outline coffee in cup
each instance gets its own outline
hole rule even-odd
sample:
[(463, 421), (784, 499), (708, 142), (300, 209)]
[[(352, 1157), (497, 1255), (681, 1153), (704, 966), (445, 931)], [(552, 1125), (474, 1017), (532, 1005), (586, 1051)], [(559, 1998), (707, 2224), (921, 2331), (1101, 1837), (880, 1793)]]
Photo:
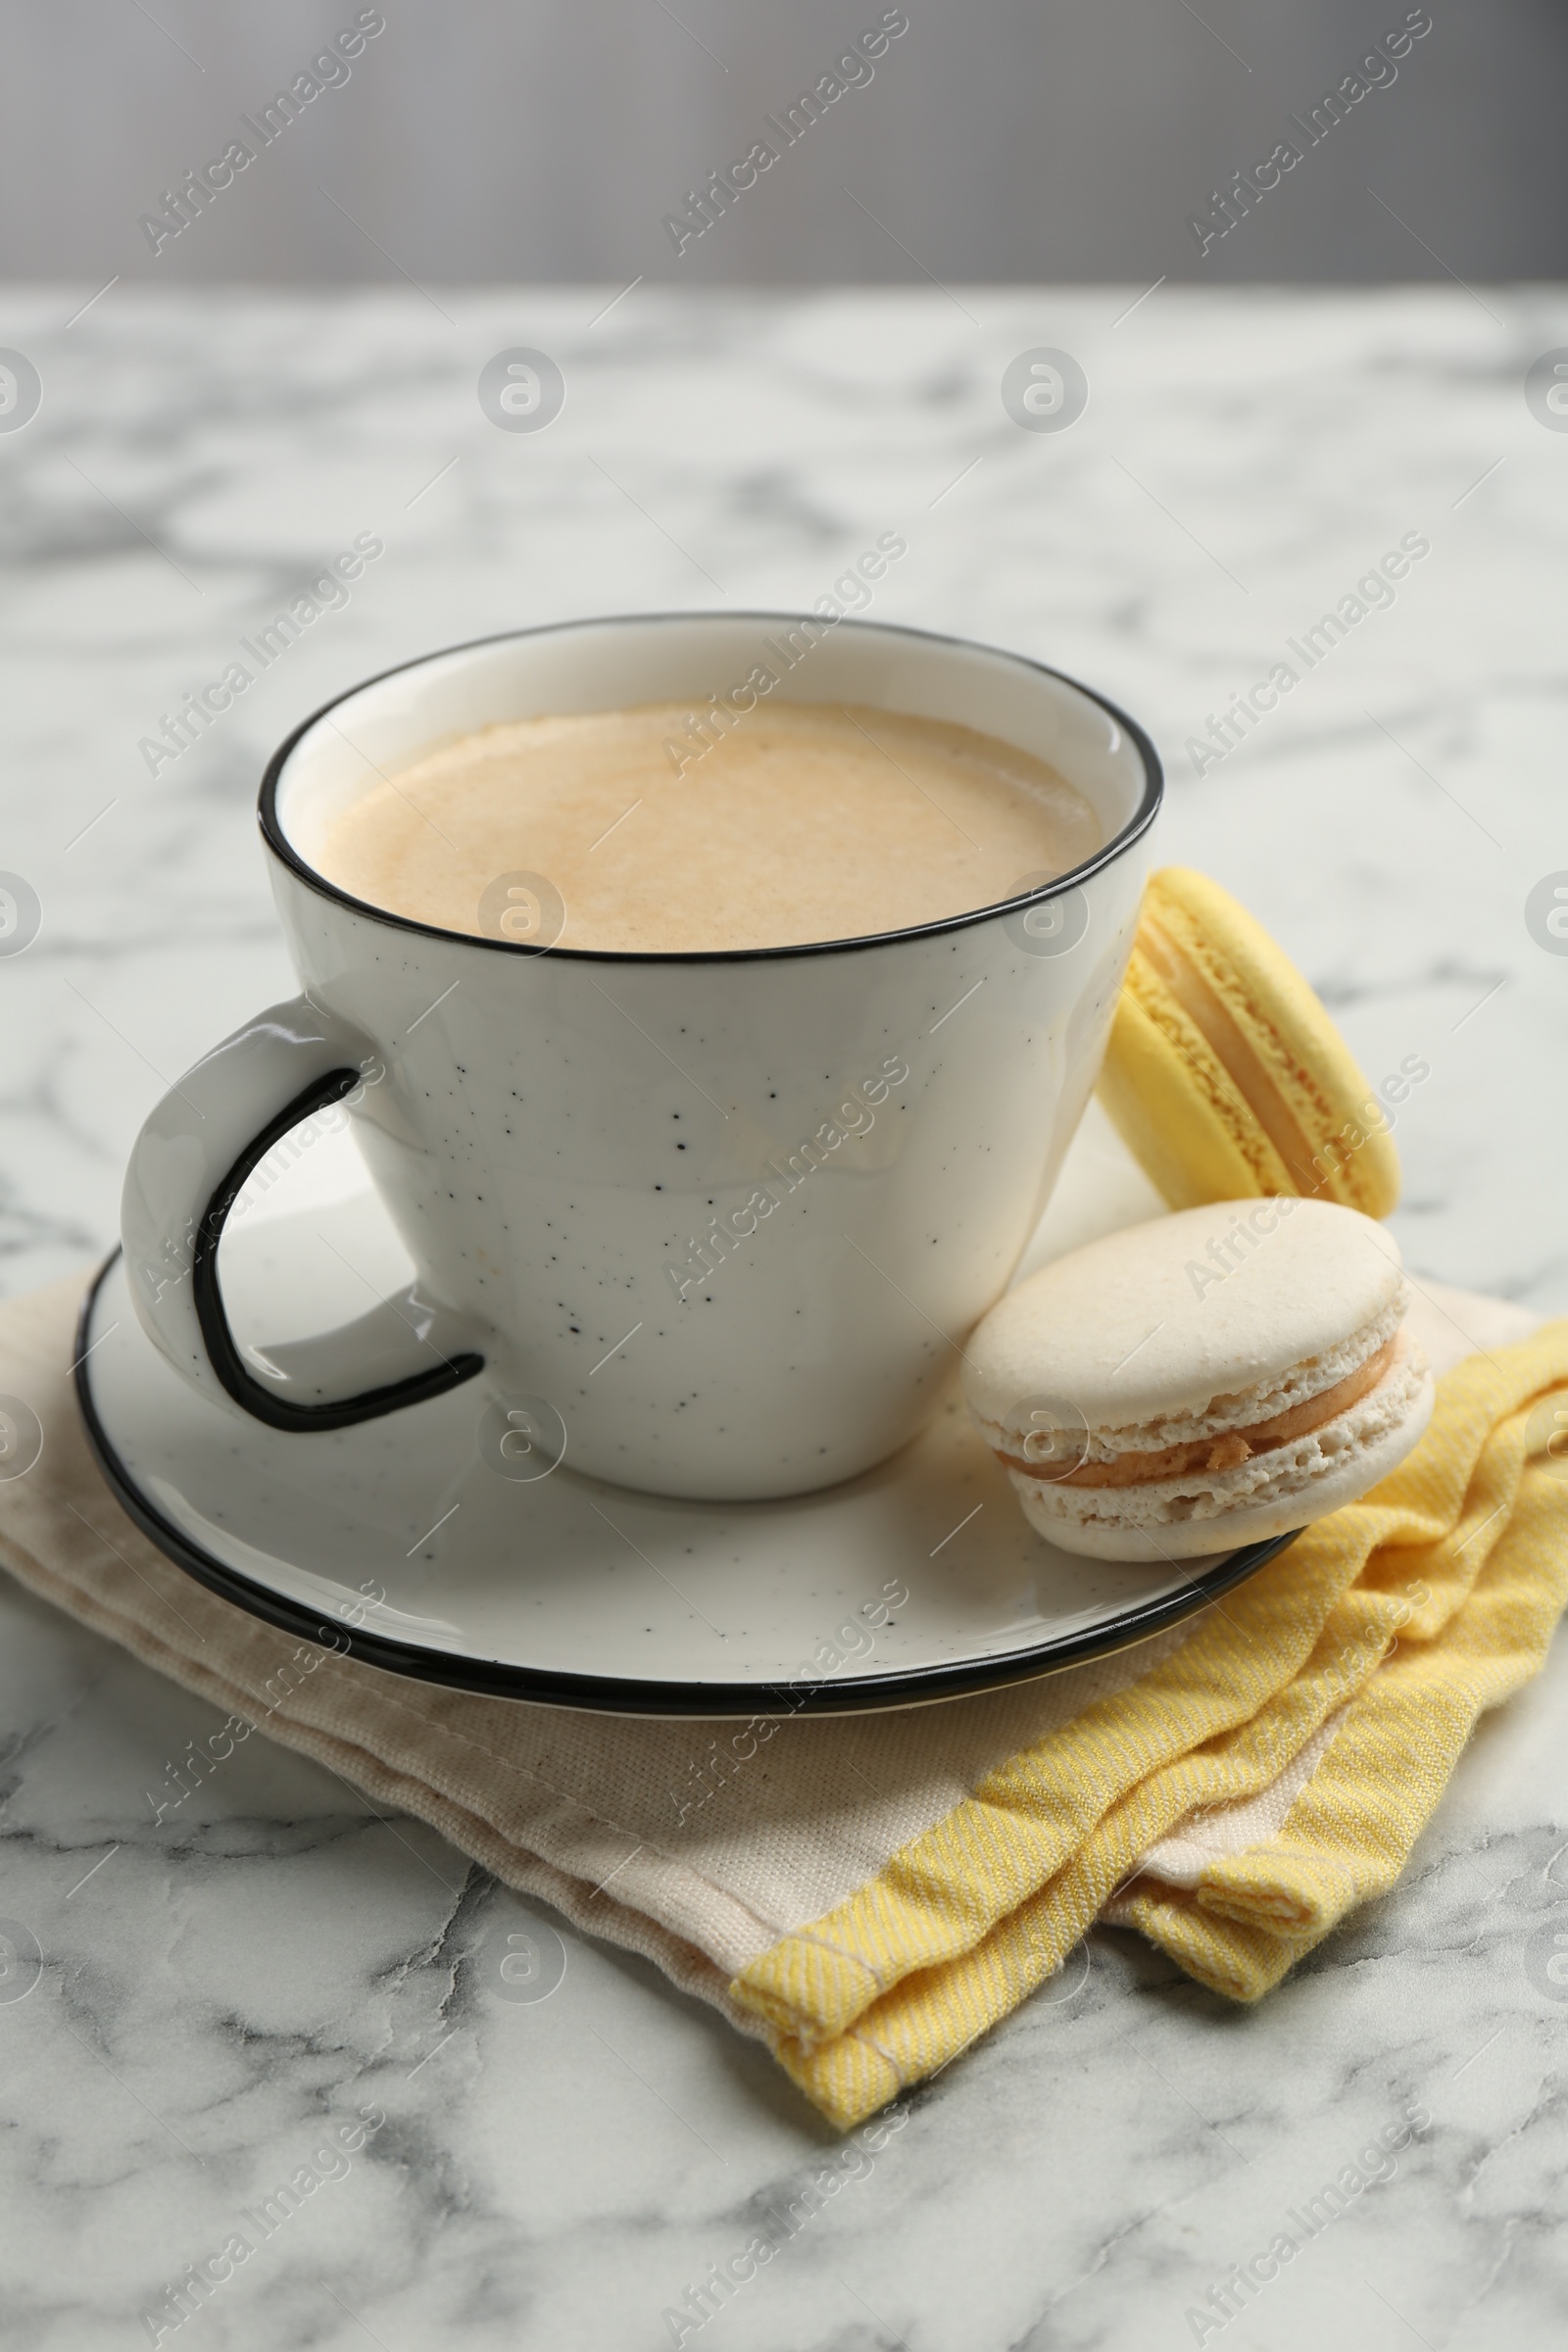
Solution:
[(760, 703), (710, 738), (700, 731), (706, 716), (675, 703), (510, 720), (462, 736), (375, 785), (342, 813), (321, 848), (321, 871), (356, 900), (446, 930), (483, 934), (490, 927), (491, 884), (512, 871), (545, 876), (559, 904), (549, 945), (633, 954), (736, 952), (886, 934), (1004, 902), (1025, 872), (1048, 878), (1083, 863), (1102, 846), (1103, 830), (1092, 807), (1047, 760), (963, 724), (871, 708), (805, 703)]

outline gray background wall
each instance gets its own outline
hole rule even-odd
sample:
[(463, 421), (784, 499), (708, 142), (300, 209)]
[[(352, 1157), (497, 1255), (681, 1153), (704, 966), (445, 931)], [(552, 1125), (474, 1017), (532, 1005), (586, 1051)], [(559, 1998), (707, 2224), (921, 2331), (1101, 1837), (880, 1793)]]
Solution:
[(911, 29), (711, 232), (678, 258), (659, 223), (702, 173), (744, 153), (761, 125), (880, 16), (883, 0), (384, 0), (385, 24), (339, 88), (325, 91), (192, 227), (154, 257), (135, 224), (182, 172), (220, 152), (239, 124), (358, 13), (356, 0), (6, 0), (0, 133), (0, 273), (15, 277), (300, 280), (414, 277), (448, 282), (548, 279), (794, 282), (900, 279), (1353, 279), (1562, 275), (1568, 251), (1561, 117), (1568, 86), (1568, 15), (1556, 0), (1429, 0), (1434, 28), (1272, 198), (1203, 259), (1184, 224), (1220, 177), (1268, 154), (1286, 124), (1404, 17), (1407, 0), (906, 0)]

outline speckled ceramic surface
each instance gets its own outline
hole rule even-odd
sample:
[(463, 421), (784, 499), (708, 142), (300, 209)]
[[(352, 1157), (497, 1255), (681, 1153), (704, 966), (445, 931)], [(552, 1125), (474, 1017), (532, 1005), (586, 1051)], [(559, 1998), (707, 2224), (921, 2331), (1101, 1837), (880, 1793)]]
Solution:
[[(132, 1147), (122, 1229), (136, 1314), (167, 1360), (202, 1394), (315, 1441), (328, 1415), (342, 1423), (478, 1374), (513, 1406), (564, 1423), (576, 1466), (660, 1494), (741, 1500), (813, 1492), (881, 1463), (924, 1424), (956, 1358), (955, 1343), (1004, 1288), (1039, 1215), (1095, 1077), (1131, 942), (1161, 787), (1158, 759), (1136, 723), (1048, 667), (954, 638), (868, 622), (800, 623), (801, 654), (773, 689), (783, 699), (849, 701), (982, 728), (1051, 761), (1096, 811), (1102, 847), (1064, 875), (1024, 874), (997, 905), (882, 936), (748, 951), (629, 955), (557, 946), (549, 877), (502, 872), (479, 899), (480, 936), (443, 931), (353, 900), (320, 875), (321, 843), (334, 816), (432, 745), (499, 719), (689, 698), (697, 707), (767, 653), (787, 616), (673, 613), (517, 632), (419, 660), (350, 692), (300, 727), (269, 767), (260, 802), (270, 875), (303, 994), (253, 1017), (174, 1082)], [(406, 1241), (419, 1279), (391, 1309), (359, 1297), (341, 1334), (260, 1361), (232, 1348), (213, 1284), (213, 1219), (251, 1155), (346, 1089), (374, 1181)]]
[[(1261, 1563), (1278, 1545), (1154, 1569), (1072, 1558), (1030, 1532), (1003, 1473), (952, 1395), (923, 1435), (891, 1461), (850, 1483), (783, 1502), (684, 1502), (604, 1483), (516, 1448), (477, 1382), (362, 1426), (299, 1436), (251, 1422), (196, 1394), (158, 1354), (136, 1321), (121, 1258), (107, 1267), (88, 1309), (78, 1383), (102, 1459), (134, 1516), (191, 1572), (261, 1615), (418, 1679), (611, 1711), (717, 1715), (775, 1704), (840, 1712), (909, 1703), (1019, 1680), (1132, 1642), (1187, 1616)], [(225, 1247), (224, 1282), (236, 1330), (257, 1342), (332, 1324), (408, 1272), (384, 1210), (358, 1176), (350, 1138), (327, 1134), (266, 1195), (253, 1190)]]

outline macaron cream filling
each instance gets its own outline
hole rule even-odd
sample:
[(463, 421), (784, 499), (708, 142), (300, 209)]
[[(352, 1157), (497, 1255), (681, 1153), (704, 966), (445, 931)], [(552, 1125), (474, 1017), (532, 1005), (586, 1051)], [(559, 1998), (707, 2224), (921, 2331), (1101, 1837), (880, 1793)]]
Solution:
[(1034, 1464), (1010, 1452), (997, 1448), (1008, 1470), (1070, 1487), (1120, 1487), (1202, 1472), (1228, 1471), (1263, 1452), (1322, 1429), (1375, 1388), (1393, 1366), (1399, 1344), (1397, 1334), (1386, 1342), (1364, 1364), (1313, 1396), (1253, 1423), (1167, 1446), (1112, 1453), (1104, 1460), (1088, 1460), (1064, 1474), (1048, 1464)]

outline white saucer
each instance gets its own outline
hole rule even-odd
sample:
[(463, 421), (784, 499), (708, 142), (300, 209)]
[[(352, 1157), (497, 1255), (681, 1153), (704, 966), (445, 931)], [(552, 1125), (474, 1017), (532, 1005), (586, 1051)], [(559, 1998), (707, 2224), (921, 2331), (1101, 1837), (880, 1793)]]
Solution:
[[(119, 1498), (156, 1544), (205, 1586), (302, 1639), (326, 1642), (384, 1670), (482, 1693), (614, 1713), (705, 1717), (899, 1707), (1024, 1681), (1141, 1641), (1189, 1616), (1258, 1569), (1289, 1538), (1165, 1568), (1101, 1562), (1061, 1553), (1027, 1527), (1002, 1470), (955, 1400), (902, 1455), (849, 1485), (778, 1503), (685, 1503), (612, 1487), (561, 1468), (529, 1483), (502, 1472), (484, 1439), (482, 1379), (421, 1405), (341, 1432), (289, 1435), (221, 1411), (190, 1391), (142, 1334), (118, 1255), (103, 1268), (84, 1308), (76, 1382), (90, 1438)], [(241, 1342), (302, 1337), (364, 1313), (368, 1288), (390, 1294), (411, 1270), (347, 1139), (322, 1139), (300, 1167), (232, 1221), (222, 1259), (225, 1298)]]

